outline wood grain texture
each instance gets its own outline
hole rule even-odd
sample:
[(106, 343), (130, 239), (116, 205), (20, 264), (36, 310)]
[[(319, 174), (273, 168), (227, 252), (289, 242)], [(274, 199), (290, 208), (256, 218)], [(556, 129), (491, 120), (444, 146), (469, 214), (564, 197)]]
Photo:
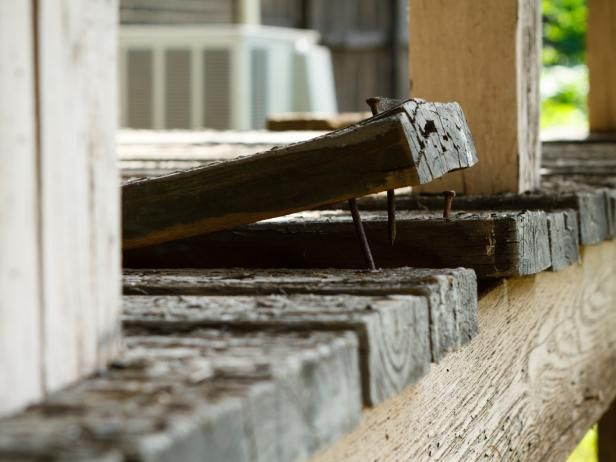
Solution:
[(353, 331), (358, 337), (363, 398), (366, 405), (375, 405), (399, 392), (406, 386), (419, 380), (429, 369), (431, 358), (428, 301), (425, 297), (405, 296), (358, 297), (345, 295), (328, 296), (301, 295), (297, 296), (244, 297), (230, 296), (201, 297), (197, 296), (125, 296), (123, 326), (130, 328), (145, 327), (151, 331), (166, 333), (190, 330), (201, 327), (240, 329), (244, 331), (271, 329), (287, 332), (334, 331)]
[(127, 332), (127, 350), (104, 375), (89, 378), (48, 398), (45, 402), (13, 418), (2, 421), (0, 427), (0, 460), (33, 459), (37, 456), (57, 460), (91, 460), (86, 456), (107, 451), (126, 460), (166, 461), (177, 460), (281, 462), (304, 459), (351, 429), (360, 421), (361, 401), (356, 337), (351, 333), (237, 333), (201, 329), (187, 333), (158, 336), (141, 329)]
[(568, 211), (547, 213), (550, 247), (551, 265), (550, 269), (553, 271), (559, 271), (580, 261), (579, 230), (577, 212), (570, 210)]
[(472, 0), (462, 1), (440, 0), (409, 0), (409, 62), (412, 96), (437, 101), (459, 101), (464, 108), (477, 146), (480, 163), (471, 170), (450, 175), (420, 189), (430, 191), (455, 190), (459, 193), (476, 194), (492, 194), (502, 192), (521, 192), (536, 188), (539, 184), (540, 149), (539, 136), (539, 79), (541, 40), (541, 4), (534, 0)]
[(613, 53), (616, 46), (616, 6), (612, 0), (588, 0), (588, 9), (587, 57), (589, 73), (589, 91), (588, 102), (590, 131), (616, 133), (616, 66)]
[(130, 295), (238, 295), (304, 294), (329, 295), (339, 294), (369, 296), (384, 295), (415, 295), (424, 296), (428, 299), (430, 312), (430, 332), (432, 360), (437, 362), (446, 353), (469, 341), (478, 333), (476, 312), (477, 284), (474, 272), (464, 268), (431, 270), (414, 268), (400, 268), (373, 272), (340, 270), (248, 270), (244, 269), (226, 270), (127, 271), (124, 275), (124, 292)]
[[(397, 216), (397, 236), (395, 246), (390, 245), (387, 230), (387, 215), (383, 212), (362, 213), (362, 219), (377, 267), (389, 268), (407, 266), (437, 268), (458, 266), (472, 268), (479, 277), (497, 277), (533, 274), (550, 267), (549, 241), (546, 215), (542, 212), (460, 212), (452, 215), (452, 221), (446, 222), (438, 213), (398, 211)], [(365, 263), (350, 214), (343, 211), (319, 211), (300, 214), (220, 232), (124, 253), (124, 266), (130, 268), (194, 268), (239, 267), (262, 268), (364, 268)]]
[(410, 99), (405, 105), (355, 125), (306, 142), (272, 150), (245, 158), (153, 179), (126, 183), (122, 189), (123, 245), (124, 249), (137, 248), (228, 228), (393, 188), (428, 182), (452, 170), (470, 167), (476, 162), (473, 143), (460, 107), (456, 104), (434, 104)]
[(313, 462), (369, 460), (489, 460), (560, 461), (565, 459), (590, 426), (596, 422), (614, 398), (616, 375), (616, 287), (613, 282), (616, 275), (616, 242), (584, 248), (583, 263), (556, 273), (544, 272), (532, 278), (506, 280), (480, 300), (479, 310), (481, 335), (465, 348), (447, 357), (416, 385), (409, 387), (396, 397), (365, 413), (360, 427), (314, 458)]
[(0, 2), (0, 58), (2, 65), (0, 72), (0, 176), (0, 416), (42, 396), (43, 388), (41, 377), (41, 348), (40, 325), (41, 299), (39, 267), (38, 204), (35, 102), (33, 91), (35, 79), (32, 16), (31, 2)]
[(97, 0), (85, 3), (79, 0), (66, 0), (60, 3), (38, 2), (37, 26), (39, 57), (39, 103), (42, 216), (43, 276), (45, 300), (44, 327), (46, 372), (44, 385), (52, 391), (104, 365), (119, 349), (120, 284), (119, 223), (119, 190), (114, 155), (116, 120), (116, 63), (117, 1)]

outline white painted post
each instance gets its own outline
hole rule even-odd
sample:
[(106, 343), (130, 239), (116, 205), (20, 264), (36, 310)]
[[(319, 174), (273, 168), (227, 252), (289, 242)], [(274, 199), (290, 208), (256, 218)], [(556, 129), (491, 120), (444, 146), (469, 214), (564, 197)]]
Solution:
[(0, 2), (0, 99), (0, 214), (0, 414), (12, 411), (105, 365), (119, 348), (120, 269), (119, 186), (115, 163), (116, 101), (117, 0), (65, 0), (57, 2), (25, 0), (17, 2)]

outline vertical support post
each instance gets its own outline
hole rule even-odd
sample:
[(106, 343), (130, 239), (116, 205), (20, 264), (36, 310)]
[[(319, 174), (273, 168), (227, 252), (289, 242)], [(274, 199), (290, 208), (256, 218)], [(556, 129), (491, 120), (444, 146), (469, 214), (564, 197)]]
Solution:
[(480, 162), (470, 170), (451, 174), (423, 189), (432, 191), (452, 190), (469, 194), (492, 194), (502, 192), (520, 192), (538, 187), (540, 179), (539, 87), (541, 37), (541, 2), (536, 0), (410, 0), (409, 61), (412, 96), (437, 101), (457, 101), (462, 105), (474, 138)]
[(246, 24), (259, 25), (261, 22), (261, 4), (260, 0), (236, 0), (237, 10), (237, 22), (240, 24)]
[(616, 133), (616, 61), (615, 57), (616, 43), (616, 3), (612, 0), (588, 0), (587, 58), (589, 71), (589, 95), (588, 100), (590, 133)]
[(17, 2), (0, 2), (0, 98), (4, 103), (0, 108), (0, 354), (0, 414), (8, 413), (104, 366), (118, 351), (120, 336), (120, 269), (119, 186), (115, 160), (117, 56), (117, 0), (64, 0), (60, 2), (26, 0)]
[(25, 1), (0, 1), (0, 102), (0, 199), (0, 415), (12, 411), (38, 397), (42, 394), (42, 342), (40, 320), (41, 296), (39, 274), (40, 249), (39, 244), (36, 135), (34, 88), (35, 82), (35, 69), (33, 59), (33, 14), (31, 2)]
[(616, 462), (616, 401), (611, 404), (611, 405), (607, 412), (600, 419), (598, 427), (598, 457), (599, 462)]

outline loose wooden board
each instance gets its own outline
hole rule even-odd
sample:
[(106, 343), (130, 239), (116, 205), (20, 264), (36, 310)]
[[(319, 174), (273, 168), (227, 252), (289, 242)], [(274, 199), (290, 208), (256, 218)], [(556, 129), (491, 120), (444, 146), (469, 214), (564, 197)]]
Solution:
[(124, 294), (135, 295), (288, 295), (295, 294), (376, 296), (391, 295), (418, 295), (428, 298), (430, 313), (430, 336), (432, 360), (438, 362), (444, 354), (471, 340), (478, 333), (476, 313), (477, 284), (474, 272), (464, 268), (431, 270), (412, 268), (401, 268), (374, 272), (339, 270), (265, 270), (253, 271), (244, 269), (224, 270), (128, 271), (124, 272)]
[(608, 242), (598, 246), (584, 248), (582, 263), (556, 273), (544, 272), (534, 277), (505, 280), (479, 300), (479, 314), (481, 335), (467, 347), (447, 357), (416, 385), (407, 388), (393, 399), (365, 412), (360, 427), (312, 459), (311, 462), (348, 462), (360, 460), (483, 460), (564, 461), (592, 424), (596, 423), (615, 397), (616, 369), (616, 284), (616, 243)]
[(124, 298), (124, 326), (130, 329), (142, 327), (164, 334), (193, 330), (198, 327), (240, 329), (244, 331), (271, 329), (287, 332), (336, 331), (353, 331), (358, 337), (363, 398), (366, 405), (375, 405), (399, 392), (406, 386), (419, 380), (429, 369), (431, 358), (428, 298), (408, 295), (401, 296), (360, 297), (345, 295), (325, 296), (299, 295), (258, 297), (242, 296), (128, 296)]
[(123, 245), (125, 249), (137, 248), (237, 226), (316, 207), (325, 204), (408, 185), (426, 183), (450, 171), (470, 167), (477, 161), (471, 136), (459, 105), (430, 103), (418, 100), (411, 100), (403, 105), (353, 126), (330, 133), (316, 139), (216, 165), (212, 165), (153, 179), (140, 180), (125, 184), (122, 189), (123, 213)]
[(199, 460), (217, 462), (305, 460), (309, 455), (352, 429), (360, 421), (361, 397), (356, 336), (351, 333), (238, 333), (201, 329), (186, 333), (157, 336), (143, 329), (127, 331), (127, 350), (105, 374), (92, 377), (51, 396), (44, 402), (15, 417), (0, 421), (0, 460), (33, 459), (40, 457), (66, 460), (71, 456), (83, 461), (104, 452), (118, 460)]
[[(397, 216), (397, 237), (394, 247), (389, 243), (386, 212), (362, 212), (362, 218), (377, 267), (388, 268), (406, 266), (438, 268), (443, 267), (468, 267), (476, 271), (478, 277), (498, 277), (528, 275), (547, 269), (551, 265), (546, 213), (540, 212), (490, 212), (454, 213), (448, 223), (438, 213), (398, 211)], [(209, 268), (221, 267), (282, 268), (365, 268), (364, 258), (349, 212), (320, 211), (305, 213), (226, 231), (124, 253), (124, 266), (135, 268), (194, 267)]]

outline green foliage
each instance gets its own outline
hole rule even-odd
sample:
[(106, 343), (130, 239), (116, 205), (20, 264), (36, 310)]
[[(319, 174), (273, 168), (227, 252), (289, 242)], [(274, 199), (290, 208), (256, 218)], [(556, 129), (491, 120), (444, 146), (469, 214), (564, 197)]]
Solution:
[(572, 67), (558, 66), (545, 67), (542, 72), (541, 89), (542, 96), (541, 123), (542, 128), (547, 128), (559, 126), (582, 127), (587, 125), (587, 108), (588, 76), (587, 67), (582, 65)]
[(597, 428), (595, 425), (586, 435), (572, 454), (568, 457), (567, 462), (598, 462), (598, 452), (597, 448), (598, 440), (598, 433)]
[(544, 48), (543, 59), (544, 65), (571, 65), (580, 64), (585, 61), (585, 43), (587, 23), (587, 0), (543, 0), (544, 40)]
[(587, 125), (587, 108), (586, 103), (588, 88), (588, 78), (585, 63), (585, 40), (587, 24), (587, 0), (543, 0), (544, 39), (543, 58), (544, 70), (542, 76), (542, 109), (541, 122), (542, 128), (565, 126), (577, 127)]

